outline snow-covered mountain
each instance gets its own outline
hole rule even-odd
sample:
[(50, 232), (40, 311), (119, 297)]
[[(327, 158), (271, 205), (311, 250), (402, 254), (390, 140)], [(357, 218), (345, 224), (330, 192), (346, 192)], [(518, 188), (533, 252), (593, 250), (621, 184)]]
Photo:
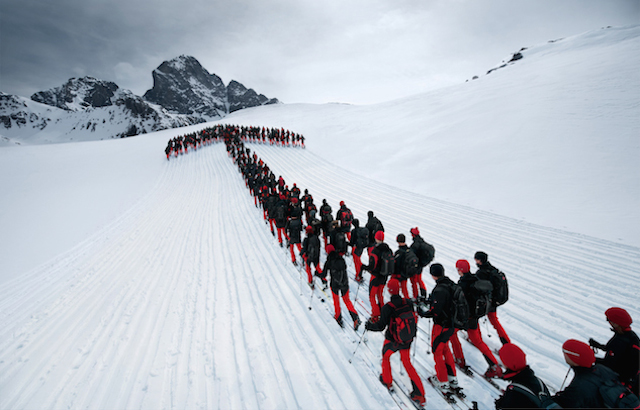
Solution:
[(126, 137), (172, 128), (195, 124), (226, 116), (230, 112), (259, 105), (279, 103), (277, 99), (269, 99), (233, 80), (227, 88), (217, 75), (208, 73), (194, 57), (181, 56), (162, 64), (153, 72), (154, 87), (145, 94), (145, 98), (136, 95), (112, 82), (99, 80), (92, 77), (72, 78), (61, 86), (32, 94), (30, 101), (22, 97), (0, 93), (0, 143), (28, 144), (96, 140)]
[[(167, 161), (163, 151), (168, 139), (220, 123), (284, 128), (305, 135), (307, 149), (251, 144), (247, 146), (288, 182), (309, 190), (319, 204), (325, 197), (335, 212), (343, 200), (362, 222), (370, 209), (384, 222), (387, 243), (396, 250), (395, 236), (417, 225), (451, 279), (456, 280), (455, 262), (483, 249), (509, 279), (510, 299), (497, 313), (508, 334), (526, 353), (528, 364), (555, 390), (571, 381), (561, 348), (567, 338), (605, 342), (612, 336), (603, 313), (611, 306), (625, 307), (637, 323), (640, 317), (640, 163), (640, 71), (640, 26), (596, 30), (549, 43), (529, 46), (515, 62), (510, 54), (498, 70), (457, 86), (370, 106), (290, 104), (262, 106), (238, 111), (221, 120), (124, 139), (77, 143), (0, 147), (0, 397), (0, 408), (137, 408), (289, 408), (330, 409), (411, 408), (396, 404), (379, 381), (383, 335), (369, 332), (358, 346), (362, 334), (336, 325), (330, 296), (304, 285), (305, 277), (273, 236), (222, 143)], [(429, 321), (421, 320), (411, 357), (422, 380), (433, 373)], [(500, 393), (481, 378), (459, 374), (460, 385), (481, 410), (491, 408)], [(352, 259), (347, 258), (351, 300), (363, 319), (371, 313), (366, 287), (355, 283)], [(53, 107), (27, 100), (6, 98), (16, 108), (27, 106), (41, 118), (56, 120)], [(487, 364), (479, 351), (463, 341), (466, 362), (483, 371)], [(428, 409), (452, 408), (425, 382)], [(393, 376), (405, 391), (411, 386), (396, 354), (392, 359)], [(482, 335), (492, 349), (500, 346), (495, 331), (482, 320)], [(428, 274), (422, 274), (429, 291), (435, 286)]]
[(154, 86), (144, 94), (146, 100), (156, 103), (175, 113), (198, 115), (213, 118), (220, 118), (231, 112), (250, 107), (278, 103), (278, 99), (270, 99), (263, 95), (258, 95), (253, 89), (249, 89), (233, 79), (226, 87), (221, 78), (214, 74), (209, 73), (194, 57), (183, 55), (163, 63), (153, 71)]

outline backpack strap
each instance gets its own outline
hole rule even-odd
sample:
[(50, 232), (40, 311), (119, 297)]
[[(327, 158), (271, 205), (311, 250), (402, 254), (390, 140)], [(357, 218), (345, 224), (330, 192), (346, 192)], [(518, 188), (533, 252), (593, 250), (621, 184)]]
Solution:
[[(511, 386), (517, 391), (524, 394), (534, 403), (539, 407), (541, 406), (542, 402), (538, 395), (536, 394), (531, 390), (525, 386), (521, 384), (517, 383), (512, 383)], [(539, 378), (538, 381), (540, 383)]]

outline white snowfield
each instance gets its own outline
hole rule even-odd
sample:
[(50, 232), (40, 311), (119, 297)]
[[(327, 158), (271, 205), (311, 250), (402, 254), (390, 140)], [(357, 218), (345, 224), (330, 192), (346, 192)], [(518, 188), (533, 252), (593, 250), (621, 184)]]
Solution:
[[(0, 409), (156, 409), (163, 408), (256, 409), (369, 409), (412, 408), (408, 402), (396, 403), (378, 380), (383, 334), (369, 332), (353, 356), (363, 331), (340, 328), (333, 319), (333, 301), (317, 290), (312, 295), (286, 249), (279, 247), (221, 142), (167, 161), (162, 152), (169, 138), (213, 125), (207, 124), (120, 140), (32, 146), (3, 146), (0, 155)], [(429, 138), (394, 152), (389, 163), (381, 162), (397, 143), (380, 143), (395, 130), (422, 132), (425, 122), (414, 119), (433, 95), (370, 107), (320, 106), (263, 107), (239, 112), (220, 122), (283, 127), (307, 136), (307, 149), (248, 144), (278, 175), (312, 193), (318, 205), (325, 197), (336, 212), (342, 199), (362, 223), (371, 209), (385, 225), (387, 242), (396, 250), (395, 236), (417, 225), (425, 239), (436, 247), (436, 261), (444, 264), (448, 276), (457, 281), (454, 265), (459, 258), (472, 262), (475, 251), (487, 251), (490, 261), (508, 275), (511, 300), (497, 312), (512, 341), (522, 347), (531, 366), (553, 389), (559, 389), (568, 370), (560, 349), (567, 338), (605, 342), (612, 336), (603, 313), (610, 306), (621, 306), (640, 322), (640, 249), (631, 232), (638, 230), (638, 121), (637, 73), (630, 76), (626, 66), (608, 82), (618, 91), (607, 90), (600, 122), (617, 125), (615, 141), (594, 130), (593, 112), (580, 108), (565, 122), (555, 115), (551, 124), (533, 122), (531, 127), (572, 127), (588, 139), (570, 147), (576, 157), (587, 158), (596, 170), (583, 176), (570, 161), (555, 161), (547, 172), (545, 155), (558, 147), (554, 138), (505, 142), (500, 123), (485, 118), (486, 110), (469, 108), (482, 144), (490, 152), (516, 155), (537, 168), (492, 170), (479, 163), (457, 175), (453, 165), (441, 176), (412, 171), (415, 165), (428, 161), (447, 163), (431, 152), (445, 153), (446, 138)], [(459, 189), (489, 201), (464, 180), (474, 168), (479, 175), (539, 173), (535, 180), (549, 180), (556, 202), (532, 194), (527, 200), (540, 200), (537, 212), (551, 215), (544, 226), (441, 199), (460, 196)], [(611, 68), (624, 59), (638, 67), (638, 28), (625, 29), (587, 41), (592, 34), (574, 39), (572, 50), (589, 55), (586, 60)], [(467, 85), (484, 91), (473, 101), (473, 91), (451, 93), (452, 104), (440, 99), (442, 111), (459, 112), (455, 105), (481, 103), (488, 89), (498, 93), (517, 84), (517, 64), (527, 62), (523, 60)], [(425, 381), (434, 369), (429, 340), (431, 322), (421, 318), (412, 360), (424, 382), (428, 409), (450, 408)], [(608, 214), (617, 232), (592, 224), (590, 236), (556, 223), (558, 214), (574, 213), (574, 221), (589, 221), (609, 208), (601, 193), (616, 192), (616, 184), (623, 187), (621, 211)], [(460, 385), (480, 409), (492, 408), (499, 393), (483, 380), (459, 374)], [(364, 322), (369, 314), (368, 288), (350, 280), (351, 298)], [(484, 372), (487, 365), (479, 352), (463, 341), (467, 362)], [(412, 388), (396, 354), (391, 361), (394, 377), (406, 392)], [(496, 179), (493, 189), (498, 193), (520, 189), (509, 177)], [(483, 339), (493, 348), (500, 347), (495, 331), (482, 322)], [(439, 177), (462, 181), (444, 196)], [(450, 134), (451, 141), (464, 141), (469, 124)], [(583, 189), (588, 204), (583, 208), (570, 195)], [(538, 82), (537, 98), (557, 83)], [(516, 124), (522, 111), (514, 108), (508, 123)], [(550, 102), (544, 113), (567, 108)], [(553, 52), (537, 52), (556, 63)], [(433, 281), (426, 272), (423, 277), (430, 291)], [(354, 277), (353, 261), (348, 257), (349, 276)], [(380, 134), (370, 135), (367, 120)], [(571, 97), (580, 100), (578, 88), (571, 90)], [(428, 189), (430, 179), (436, 180), (433, 192)], [(387, 169), (392, 180), (380, 177)], [(536, 89), (529, 76), (526, 87)], [(345, 323), (351, 322), (343, 305)], [(552, 183), (562, 174), (563, 184)], [(605, 142), (608, 152), (599, 155)], [(572, 190), (563, 197), (563, 186)]]

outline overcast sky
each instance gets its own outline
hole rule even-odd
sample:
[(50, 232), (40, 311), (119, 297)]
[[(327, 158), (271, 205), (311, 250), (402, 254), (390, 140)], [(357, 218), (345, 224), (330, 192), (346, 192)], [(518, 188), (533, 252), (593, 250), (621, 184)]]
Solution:
[(152, 71), (164, 61), (183, 54), (194, 56), (209, 72), (217, 74), (226, 83), (234, 79), (269, 97), (275, 97), (286, 103), (303, 102), (315, 103), (342, 102), (361, 104), (381, 102), (456, 83), (484, 73), (510, 54), (521, 48), (607, 26), (640, 25), (640, 0), (259, 0), (0, 0), (0, 91), (29, 97), (32, 93), (59, 86), (72, 77), (89, 76), (111, 81), (142, 96), (152, 85)]

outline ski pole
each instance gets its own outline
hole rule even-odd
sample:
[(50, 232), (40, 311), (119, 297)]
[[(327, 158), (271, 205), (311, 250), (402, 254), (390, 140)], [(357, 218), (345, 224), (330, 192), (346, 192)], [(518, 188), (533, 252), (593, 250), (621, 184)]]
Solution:
[(570, 371), (571, 371), (571, 367), (570, 366), (567, 372), (567, 374), (566, 374), (560, 389), (558, 390), (562, 390), (563, 388)]
[(366, 327), (354, 351), (350, 359), (349, 358), (349, 363), (351, 364), (354, 357), (360, 345), (364, 338), (367, 331)]
[(311, 284), (312, 282), (312, 290), (309, 302), (309, 310), (312, 310), (312, 305), (311, 307), (312, 302), (313, 294), (314, 296), (315, 286), (315, 278), (313, 278)]
[(358, 285), (355, 297), (354, 299), (354, 303), (357, 302), (358, 295), (361, 284), (361, 280), (359, 283), (358, 281)]

